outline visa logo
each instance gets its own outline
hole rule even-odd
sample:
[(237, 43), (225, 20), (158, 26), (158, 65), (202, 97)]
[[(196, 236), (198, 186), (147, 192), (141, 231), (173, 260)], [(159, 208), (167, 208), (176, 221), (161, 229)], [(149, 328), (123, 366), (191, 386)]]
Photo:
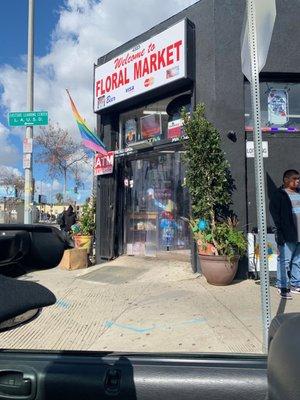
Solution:
[(125, 89), (126, 93), (128, 93), (134, 90), (134, 85), (133, 85), (131, 86), (130, 86)]

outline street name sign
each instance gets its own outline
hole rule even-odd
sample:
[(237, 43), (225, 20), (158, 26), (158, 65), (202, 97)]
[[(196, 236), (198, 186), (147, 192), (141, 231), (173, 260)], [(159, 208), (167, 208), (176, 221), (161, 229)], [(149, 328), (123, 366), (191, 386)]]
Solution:
[(9, 119), (8, 121), (10, 126), (25, 126), (44, 125), (48, 125), (48, 112), (46, 111), (39, 111), (37, 112), (15, 112), (9, 113)]

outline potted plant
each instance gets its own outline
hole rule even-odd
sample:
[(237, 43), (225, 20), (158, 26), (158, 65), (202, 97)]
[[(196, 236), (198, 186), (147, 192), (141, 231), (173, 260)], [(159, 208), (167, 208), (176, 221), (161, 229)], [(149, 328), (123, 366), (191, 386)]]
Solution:
[(236, 274), (239, 258), (246, 253), (247, 243), (244, 233), (237, 228), (238, 222), (230, 209), (232, 192), (234, 188), (233, 181), (230, 175), (229, 164), (221, 147), (221, 142), (219, 133), (205, 117), (205, 108), (203, 104), (199, 104), (191, 116), (183, 110), (183, 121), (184, 130), (189, 139), (183, 143), (186, 151), (184, 160), (186, 165), (186, 184), (190, 193), (192, 205), (192, 218), (190, 224), (194, 237), (197, 242), (201, 268), (203, 274), (209, 283), (217, 285), (228, 285)]
[(86, 248), (88, 253), (90, 253), (92, 246), (93, 237), (95, 229), (95, 206), (94, 201), (89, 201), (84, 204), (78, 223), (72, 226), (73, 236), (75, 247), (80, 248)]

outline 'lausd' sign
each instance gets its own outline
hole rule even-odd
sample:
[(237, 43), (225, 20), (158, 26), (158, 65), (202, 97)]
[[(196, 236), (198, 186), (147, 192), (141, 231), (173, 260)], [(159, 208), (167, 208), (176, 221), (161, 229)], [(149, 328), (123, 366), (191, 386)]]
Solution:
[(114, 162), (114, 151), (109, 151), (106, 155), (100, 154), (96, 154), (95, 158), (94, 171), (94, 175), (101, 175), (110, 174), (113, 172)]
[(95, 68), (94, 87), (94, 111), (98, 111), (106, 108), (132, 97), (164, 85), (176, 80), (186, 77), (186, 20), (183, 20), (168, 29), (104, 64)]

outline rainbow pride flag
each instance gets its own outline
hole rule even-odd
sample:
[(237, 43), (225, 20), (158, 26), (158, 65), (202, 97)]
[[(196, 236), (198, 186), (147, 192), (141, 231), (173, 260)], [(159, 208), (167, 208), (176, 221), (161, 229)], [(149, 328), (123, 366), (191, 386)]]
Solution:
[(84, 146), (96, 152), (103, 154), (107, 154), (107, 152), (106, 148), (104, 144), (88, 127), (83, 119), (79, 113), (71, 96), (67, 88), (66, 90), (69, 97), (73, 114), (76, 121), (82, 138), (82, 142)]

